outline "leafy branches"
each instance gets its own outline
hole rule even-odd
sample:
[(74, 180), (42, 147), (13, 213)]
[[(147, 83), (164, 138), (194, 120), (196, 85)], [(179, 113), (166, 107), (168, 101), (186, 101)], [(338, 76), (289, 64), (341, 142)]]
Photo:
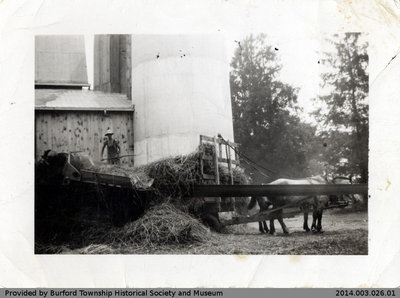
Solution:
[(313, 153), (312, 141), (316, 130), (311, 126), (301, 122), (296, 112), (299, 108), (297, 104), (298, 89), (278, 80), (279, 73), (282, 68), (274, 48), (267, 44), (267, 37), (261, 34), (255, 37), (251, 35), (242, 41), (236, 51), (231, 64), (232, 71), (230, 79), (235, 139), (242, 144), (241, 150), (246, 154), (251, 156), (261, 164), (275, 172), (276, 177), (294, 177), (307, 174), (309, 155)]
[[(346, 33), (344, 36), (334, 35), (330, 42), (334, 48), (334, 52), (324, 54), (324, 59), (322, 59), (322, 63), (328, 70), (321, 75), (322, 81), (321, 87), (328, 91), (327, 94), (321, 95), (318, 99), (327, 106), (326, 113), (318, 113), (317, 118), (325, 126), (321, 135), (327, 142), (332, 144), (327, 151), (325, 158), (327, 162), (343, 174), (357, 174), (362, 182), (366, 182), (368, 178), (368, 105), (367, 99), (369, 90), (368, 85), (368, 64), (367, 43), (363, 41), (361, 33)], [(340, 160), (347, 160), (346, 165), (342, 166)]]

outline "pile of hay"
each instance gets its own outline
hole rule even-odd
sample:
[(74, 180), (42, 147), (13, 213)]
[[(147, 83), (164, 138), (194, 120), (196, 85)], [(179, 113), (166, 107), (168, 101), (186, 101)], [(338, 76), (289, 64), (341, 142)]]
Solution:
[(163, 159), (138, 168), (137, 170), (144, 172), (154, 181), (152, 186), (152, 190), (156, 191), (157, 195), (161, 197), (182, 197), (188, 194), (191, 186), (201, 181), (199, 163), (199, 153), (197, 152), (192, 154)]
[[(95, 169), (101, 172), (129, 177), (131, 180), (134, 188), (138, 188), (151, 189), (155, 192), (157, 197), (171, 197), (178, 198), (187, 196), (191, 187), (197, 183), (202, 183), (202, 178), (200, 174), (200, 157), (203, 152), (215, 151), (214, 146), (210, 145), (201, 145), (197, 151), (191, 154), (167, 158), (138, 167), (131, 168), (117, 165), (103, 165)], [(242, 168), (235, 166), (232, 170), (234, 184), (248, 184), (249, 179)], [(219, 165), (220, 184), (231, 184), (228, 167)], [(212, 161), (204, 161), (204, 172), (208, 174), (213, 175), (215, 171)]]
[(190, 215), (179, 210), (170, 203), (163, 203), (149, 209), (142, 217), (135, 221), (127, 224), (120, 231), (119, 240), (125, 243), (138, 243), (143, 246), (153, 246), (163, 244), (177, 244), (197, 242), (202, 242), (209, 239), (209, 230), (201, 223)]

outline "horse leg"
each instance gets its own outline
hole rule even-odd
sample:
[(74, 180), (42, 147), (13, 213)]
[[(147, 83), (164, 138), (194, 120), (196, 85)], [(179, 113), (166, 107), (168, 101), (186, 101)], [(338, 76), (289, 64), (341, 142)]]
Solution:
[(309, 226), (308, 225), (308, 211), (305, 211), (304, 214), (304, 218), (303, 229), (307, 232), (311, 231), (310, 230)]
[[(259, 221), (259, 231), (262, 233), (268, 233), (269, 231), (266, 221)], [(260, 207), (260, 212), (263, 212), (264, 210), (265, 209), (261, 209)]]
[(266, 221), (262, 221), (263, 226), (265, 233), (268, 233), (269, 231), (267, 224), (267, 222)]
[(271, 218), (270, 221), (270, 228), (269, 233), (272, 235), (274, 235), (276, 231), (275, 229), (274, 222), (274, 218)]
[(279, 212), (281, 213), (277, 216), (279, 217), (277, 218), (281, 226), (283, 231), (285, 234), (289, 234), (289, 231), (285, 224), (283, 220), (282, 212)]
[(322, 219), (323, 209), (322, 209), (320, 210), (319, 210), (318, 214), (318, 218), (317, 231), (321, 233), (325, 232), (322, 229)]
[(317, 212), (315, 209), (313, 212), (313, 220), (311, 230), (314, 233), (318, 232), (317, 231), (317, 227), (316, 223), (318, 216)]
[(260, 233), (264, 233), (264, 231), (263, 226), (261, 221), (257, 222), (259, 223), (259, 229)]

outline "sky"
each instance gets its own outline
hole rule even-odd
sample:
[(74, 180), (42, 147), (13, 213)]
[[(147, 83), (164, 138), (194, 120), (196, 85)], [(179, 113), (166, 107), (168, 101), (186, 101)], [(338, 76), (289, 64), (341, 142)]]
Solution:
[[(307, 32), (299, 33), (295, 35), (285, 35), (275, 36), (267, 34), (267, 43), (273, 47), (278, 49), (277, 54), (281, 64), (282, 68), (279, 79), (295, 87), (299, 88), (298, 101), (299, 105), (304, 109), (303, 115), (305, 120), (309, 122), (315, 122), (312, 118), (307, 115), (316, 108), (312, 99), (317, 97), (321, 92), (320, 88), (322, 67), (318, 62), (321, 58), (319, 54), (322, 51), (331, 51), (332, 49), (325, 41), (326, 36), (321, 36), (321, 38), (316, 38)], [(242, 40), (249, 34), (245, 34), (239, 37), (239, 36), (227, 38), (227, 51), (229, 60), (231, 60), (238, 45), (234, 40)]]
[[(323, 95), (330, 91), (329, 87), (321, 88), (322, 81), (321, 74), (332, 70), (318, 62), (322, 57), (323, 53), (335, 53), (335, 47), (328, 40), (332, 38), (334, 34), (321, 33), (317, 35), (310, 31), (304, 31), (302, 32), (296, 32), (296, 36), (292, 34), (275, 36), (267, 33), (267, 44), (278, 49), (277, 55), (280, 60), (282, 67), (279, 79), (284, 82), (294, 87), (299, 88), (298, 99), (298, 103), (303, 109), (302, 117), (304, 121), (312, 124), (316, 124), (315, 118), (308, 114), (312, 112), (317, 108), (321, 107), (321, 103), (314, 101), (319, 95)], [(226, 39), (227, 49), (227, 55), (230, 62), (238, 45), (235, 41), (240, 41), (250, 34), (248, 33), (241, 36), (231, 36)], [(368, 43), (368, 34), (362, 34), (359, 40), (362, 43)]]

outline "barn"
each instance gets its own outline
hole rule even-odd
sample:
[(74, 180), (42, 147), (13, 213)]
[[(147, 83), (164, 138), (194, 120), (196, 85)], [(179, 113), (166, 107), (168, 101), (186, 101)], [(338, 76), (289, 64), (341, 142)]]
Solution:
[(173, 156), (189, 154), (198, 148), (201, 134), (213, 137), (220, 134), (230, 141), (234, 141), (230, 93), (228, 64), (224, 39), (217, 35), (95, 35), (91, 43), (83, 36), (35, 36), (35, 158), (39, 159), (45, 150), (52, 149), (58, 152), (84, 151), (92, 157), (95, 162), (102, 162), (101, 152), (104, 134), (107, 129), (112, 129), (121, 146), (121, 163), (138, 166)]
[(126, 37), (97, 36), (95, 44), (95, 53), (96, 58), (94, 64), (96, 73), (95, 78), (94, 90), (90, 90), (90, 85), (88, 81), (85, 45), (83, 36), (36, 36), (35, 59), (36, 63), (35, 72), (35, 160), (39, 159), (45, 150), (51, 149), (60, 152), (72, 152), (81, 151), (87, 153), (95, 162), (99, 162), (108, 155), (101, 156), (105, 131), (111, 129), (114, 133), (114, 138), (118, 140), (121, 150), (121, 162), (133, 166), (134, 138), (134, 129), (133, 125), (134, 107), (130, 98), (130, 87), (129, 72), (126, 65), (130, 60), (130, 39)]
[[(36, 99), (35, 112), (36, 152), (36, 159), (46, 150), (50, 148), (58, 152), (68, 152), (81, 151), (85, 152), (96, 161), (102, 160), (101, 153), (105, 132), (109, 129), (113, 130), (115, 138), (118, 139), (121, 149), (121, 155), (133, 155), (133, 115), (134, 109), (129, 100), (122, 94), (83, 90), (53, 89), (36, 89), (35, 94)], [(122, 158), (120, 162), (133, 164), (133, 156), (126, 158)]]

